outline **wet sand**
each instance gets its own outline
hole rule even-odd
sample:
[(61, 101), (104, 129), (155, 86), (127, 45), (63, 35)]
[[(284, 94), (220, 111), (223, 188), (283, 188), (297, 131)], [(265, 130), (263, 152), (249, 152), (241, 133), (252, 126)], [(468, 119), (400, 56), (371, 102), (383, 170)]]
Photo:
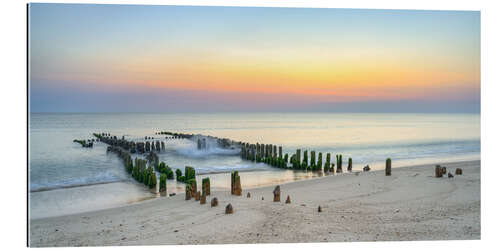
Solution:
[[(281, 184), (281, 202), (273, 202), (272, 186), (243, 190), (243, 196), (231, 196), (229, 191), (216, 191), (207, 197), (207, 204), (201, 205), (193, 199), (185, 202), (183, 193), (172, 197), (163, 197), (116, 208), (57, 217), (30, 220), (30, 245), (35, 247), (42, 246), (82, 246), (127, 245), (189, 244), (258, 243), (360, 241), (427, 240), (453, 240), (480, 239), (480, 160), (442, 164), (454, 174), (457, 167), (463, 168), (463, 175), (452, 178), (434, 178), (434, 164), (399, 168), (393, 168), (391, 177), (384, 176), (384, 171), (348, 173)], [(228, 203), (233, 204), (234, 214), (226, 215), (223, 210)], [(211, 209), (209, 200), (214, 197), (219, 198), (219, 206)], [(291, 198), (292, 204), (284, 204), (288, 194)], [(322, 213), (317, 213), (318, 206), (322, 206)], [(246, 198), (247, 191), (251, 193), (251, 198)]]

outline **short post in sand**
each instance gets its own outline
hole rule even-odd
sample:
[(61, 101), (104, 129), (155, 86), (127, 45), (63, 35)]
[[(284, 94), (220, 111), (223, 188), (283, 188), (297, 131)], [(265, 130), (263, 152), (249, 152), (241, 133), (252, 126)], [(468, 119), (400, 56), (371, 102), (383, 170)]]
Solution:
[(386, 160), (385, 175), (387, 176), (391, 176), (391, 160), (392, 159), (388, 158)]
[(211, 207), (215, 207), (218, 206), (218, 200), (215, 196), (213, 199), (212, 197), (211, 203)]
[(206, 204), (206, 194), (204, 193), (201, 194), (200, 203), (201, 205)]
[(209, 177), (207, 177), (202, 179), (202, 194), (203, 192), (207, 195), (210, 195), (211, 191), (210, 193), (210, 181)]
[(231, 204), (230, 203), (226, 206), (225, 210), (225, 214), (232, 214), (233, 212), (233, 208)]
[(273, 193), (274, 197), (273, 201), (276, 202), (280, 202), (280, 187), (281, 186), (277, 185), (274, 190)]
[(231, 173), (231, 194), (234, 195), (241, 196), (242, 194), (242, 190), (241, 186), (240, 177), (238, 171), (235, 171)]
[(437, 178), (441, 178), (443, 174), (443, 172), (440, 165), (436, 165), (435, 168), (435, 177)]

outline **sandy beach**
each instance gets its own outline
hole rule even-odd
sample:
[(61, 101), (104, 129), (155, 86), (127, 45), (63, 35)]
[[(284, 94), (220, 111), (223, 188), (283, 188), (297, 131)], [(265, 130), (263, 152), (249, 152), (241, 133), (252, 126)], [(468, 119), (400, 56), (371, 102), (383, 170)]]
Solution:
[[(281, 185), (281, 202), (272, 202), (274, 186), (243, 190), (243, 196), (230, 196), (230, 190), (213, 192), (204, 206), (193, 200), (185, 201), (184, 194), (145, 201), (122, 207), (58, 217), (30, 220), (30, 247), (67, 246), (136, 245), (179, 244), (273, 243), (359, 241), (436, 240), (461, 240), (480, 239), (480, 160), (442, 164), (454, 174), (457, 167), (463, 168), (463, 174), (452, 178), (434, 178), (434, 164), (399, 168), (393, 168), (392, 176), (386, 177), (382, 171), (351, 173), (293, 182)], [(223, 212), (228, 203), (233, 204), (234, 214), (227, 215)], [(211, 208), (209, 200), (218, 197), (219, 206)], [(291, 198), (291, 204), (284, 204), (288, 194)], [(251, 192), (251, 198), (246, 197), (247, 192)], [(322, 212), (318, 212), (318, 206), (322, 207)]]

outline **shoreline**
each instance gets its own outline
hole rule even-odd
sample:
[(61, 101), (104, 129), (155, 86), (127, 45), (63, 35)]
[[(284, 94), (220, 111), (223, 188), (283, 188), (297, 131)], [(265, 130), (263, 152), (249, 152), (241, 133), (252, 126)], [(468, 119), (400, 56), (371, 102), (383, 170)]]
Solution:
[[(157, 198), (117, 207), (68, 215), (36, 219), (30, 219), (30, 246), (69, 246), (183, 244), (264, 243), (344, 241), (417, 240), (480, 239), (480, 160), (463, 162), (443, 163), (454, 174), (455, 168), (461, 167), (465, 174), (454, 178), (433, 178), (435, 164), (428, 164), (394, 168), (392, 176), (385, 177), (382, 170), (329, 176), (302, 180), (281, 184), (281, 202), (272, 202), (272, 190), (275, 185), (244, 189), (242, 196), (231, 196), (229, 191), (214, 191), (212, 195), (207, 197), (207, 204), (201, 205), (195, 201), (185, 201), (183, 195)], [(231, 215), (224, 215), (224, 206), (229, 203), (233, 205), (235, 212)], [(210, 208), (210, 200), (214, 197), (219, 198), (219, 207)], [(284, 204), (287, 195), (291, 196), (292, 204)], [(317, 206), (321, 206), (324, 212), (317, 213)], [(251, 192), (251, 198), (246, 198), (246, 192)]]
[[(350, 174), (346, 171), (341, 174), (333, 173), (322, 173), (298, 170), (287, 170), (272, 168), (267, 169), (251, 169), (247, 171), (239, 171), (243, 179), (250, 180), (257, 178), (261, 178), (266, 179), (265, 184), (259, 184), (249, 185), (243, 181), (243, 189), (248, 190), (263, 188), (290, 183), (310, 180), (318, 178), (323, 178), (329, 176), (334, 176)], [(73, 189), (78, 190), (81, 188), (89, 188), (94, 187), (103, 190), (108, 189), (107, 184), (126, 184), (137, 185), (137, 190), (143, 190), (144, 195), (140, 197), (135, 197), (122, 203), (111, 205), (102, 205), (92, 209), (87, 209), (77, 212), (73, 212), (68, 208), (60, 214), (42, 215), (35, 215), (36, 219), (51, 218), (63, 216), (77, 215), (81, 213), (91, 212), (115, 208), (132, 205), (138, 203), (161, 198), (160, 193), (156, 193), (143, 187), (132, 179), (127, 179), (129, 180), (96, 183), (66, 187), (51, 188), (46, 190), (37, 190), (29, 192), (34, 195), (37, 193), (46, 194), (43, 192), (72, 192)], [(209, 176), (212, 178), (212, 182), (217, 181), (223, 180), (229, 177), (231, 172), (227, 172), (205, 173), (197, 175), (197, 179), (201, 182), (201, 178)], [(169, 194), (184, 195), (184, 183), (178, 183), (174, 180), (168, 181), (169, 190)], [(229, 184), (230, 180), (228, 179), (226, 187), (212, 187), (212, 191), (226, 191), (230, 190)], [(472, 162), (476, 160), (466, 160), (462, 161), (456, 161), (444, 162), (440, 164), (450, 164)], [(423, 164), (394, 167), (392, 168), (404, 168), (424, 166), (430, 164)], [(385, 171), (381, 169), (373, 169), (369, 172)], [(355, 168), (351, 173), (359, 172), (363, 172)], [(288, 174), (293, 173), (293, 178), (284, 176)], [(274, 178), (281, 177), (278, 182)], [(271, 176), (261, 176), (271, 173)]]

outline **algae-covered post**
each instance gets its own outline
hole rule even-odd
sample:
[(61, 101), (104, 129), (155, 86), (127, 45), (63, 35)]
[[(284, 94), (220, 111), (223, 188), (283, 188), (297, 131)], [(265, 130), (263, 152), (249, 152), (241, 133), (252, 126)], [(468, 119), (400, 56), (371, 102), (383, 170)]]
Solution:
[(296, 152), (295, 157), (295, 161), (298, 162), (299, 165), (301, 161), (301, 149), (297, 149)]
[(279, 158), (283, 158), (282, 151), (282, 146), (279, 146)]
[(322, 170), (322, 164), (323, 166), (322, 159), (322, 154), (320, 151), (318, 154), (318, 160), (316, 165), (316, 169), (314, 170)]
[(163, 193), (167, 191), (167, 175), (163, 173), (161, 174), (160, 175), (160, 184), (159, 191)]
[(392, 159), (388, 158), (386, 160), (385, 175), (387, 176), (391, 176), (391, 160)]
[(337, 171), (335, 172), (339, 173), (342, 173), (342, 155), (340, 154), (341, 155), (336, 155), (337, 161)]
[(176, 177), (177, 182), (178, 181), (182, 181), (180, 180), (182, 176), (182, 171), (180, 169), (176, 169), (175, 173)]
[(330, 162), (331, 154), (329, 153), (327, 153), (326, 158), (326, 160), (324, 168), (324, 172), (328, 172), (330, 169)]
[(315, 167), (316, 163), (316, 153), (313, 149), (313, 151), (311, 151), (311, 160), (310, 162), (311, 170), (313, 170), (317, 167)]
[(186, 182), (192, 179), (194, 179), (196, 174), (195, 175), (195, 170), (194, 168), (190, 166), (186, 166), (185, 169), (185, 174), (184, 172), (185, 178), (185, 180)]
[(304, 153), (303, 158), (304, 158), (302, 164), (301, 169), (306, 170), (308, 165), (308, 151), (306, 150), (304, 150), (303, 155)]
[(231, 194), (241, 196), (242, 192), (241, 185), (240, 177), (238, 171), (235, 171), (231, 173)]
[(348, 161), (348, 169), (347, 167), (348, 172), (351, 172), (352, 170), (352, 158), (349, 158)]
[(202, 179), (202, 193), (206, 193), (204, 194), (209, 195), (211, 194), (210, 187), (210, 181), (209, 177), (207, 177)]

